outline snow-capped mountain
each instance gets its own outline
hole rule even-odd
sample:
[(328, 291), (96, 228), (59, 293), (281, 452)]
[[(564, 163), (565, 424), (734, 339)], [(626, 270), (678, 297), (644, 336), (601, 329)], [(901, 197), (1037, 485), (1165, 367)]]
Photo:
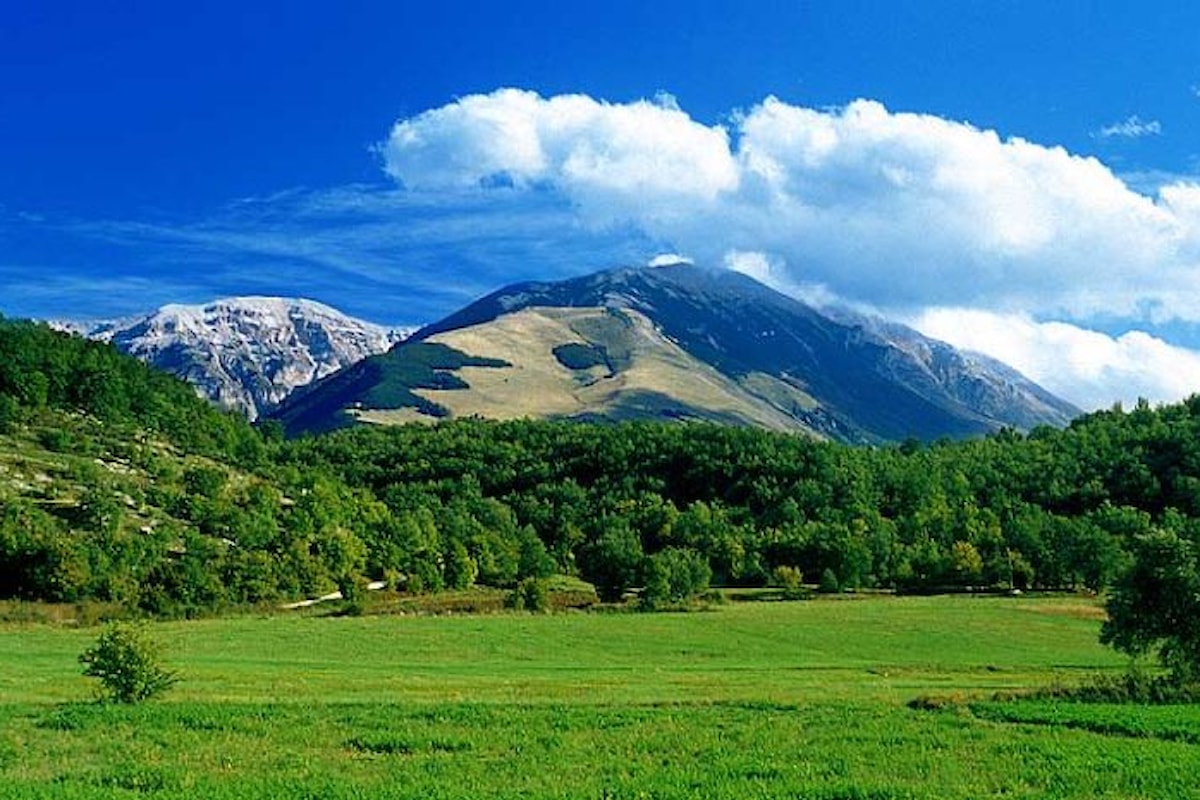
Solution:
[(242, 411), (253, 420), (282, 400), (293, 390), (374, 354), (382, 353), (407, 336), (414, 328), (389, 328), (354, 318), (312, 300), (254, 296), (219, 299), (203, 305), (170, 304), (144, 316), (93, 323), (59, 323), (60, 327), (94, 339), (106, 341), (156, 367), (172, 373), (195, 385), (199, 394), (223, 406)]

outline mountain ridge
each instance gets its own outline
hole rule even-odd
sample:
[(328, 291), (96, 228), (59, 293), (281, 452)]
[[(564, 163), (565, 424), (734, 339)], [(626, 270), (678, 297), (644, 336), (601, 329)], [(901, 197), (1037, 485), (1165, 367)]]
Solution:
[(57, 322), (54, 326), (100, 341), (109, 342), (121, 350), (191, 383), (200, 395), (225, 408), (237, 409), (253, 421), (297, 388), (377, 353), (385, 352), (411, 332), (412, 328), (390, 328), (351, 317), (329, 306), (309, 299), (266, 296), (242, 296), (217, 299), (203, 304), (168, 304), (146, 314), (99, 322)]
[[(622, 267), (555, 282), (523, 282), (504, 287), (413, 333), (408, 342), (376, 360), (382, 373), (405, 359), (404, 347), (429, 342), (454, 348), (456, 340), (488, 343), (503, 338), (489, 335), (499, 319), (532, 309), (632, 311), (646, 318), (661, 338), (660, 348), (676, 348), (690, 358), (690, 371), (714, 370), (726, 379), (711, 395), (672, 403), (670, 385), (640, 387), (659, 396), (644, 408), (621, 395), (624, 373), (606, 376), (613, 391), (600, 407), (565, 417), (614, 419), (650, 417), (721, 419), (718, 408), (734, 409), (742, 424), (756, 424), (762, 413), (749, 410), (765, 403), (787, 416), (794, 428), (845, 441), (868, 442), (980, 435), (1008, 426), (1026, 429), (1042, 424), (1063, 425), (1080, 412), (1006, 366), (1003, 370), (895, 323), (827, 314), (737, 272), (677, 264), (653, 267)], [(442, 416), (455, 416), (455, 404), (477, 410), (482, 406), (461, 400), (470, 383), (455, 372), (455, 380), (468, 386), (420, 387), (422, 399), (438, 407)], [(577, 329), (562, 341), (529, 343), (550, 352), (554, 344), (596, 348), (601, 353), (615, 333)], [(549, 380), (527, 385), (534, 396), (560, 390), (563, 380), (583, 377), (560, 360), (560, 371)], [(330, 416), (320, 427), (334, 427), (375, 408), (359, 399), (327, 413), (343, 417), (336, 425)], [(513, 344), (508, 352), (466, 353), (516, 363), (534, 357)], [(319, 407), (321, 387), (338, 382), (336, 374), (306, 391), (308, 413)], [(522, 381), (529, 373), (511, 365), (502, 380)], [(287, 402), (278, 415), (289, 426)], [(530, 416), (562, 416), (533, 409)], [(338, 396), (343, 400), (350, 396), (343, 385)]]

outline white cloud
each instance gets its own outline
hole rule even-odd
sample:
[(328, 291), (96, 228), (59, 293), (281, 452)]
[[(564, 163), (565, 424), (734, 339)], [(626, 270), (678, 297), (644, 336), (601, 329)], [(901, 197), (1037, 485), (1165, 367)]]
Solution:
[(1025, 315), (993, 313), (979, 310), (939, 308), (927, 310), (909, 322), (923, 333), (961, 348), (981, 352), (1004, 361), (1051, 391), (1087, 409), (1107, 408), (1116, 400), (1131, 406), (1140, 397), (1156, 402), (1173, 401), (1200, 391), (1200, 352), (1176, 346), (1141, 331), (1131, 331), (1116, 337), (1062, 322), (1038, 322)]
[(736, 188), (739, 176), (725, 129), (695, 124), (666, 94), (656, 103), (609, 104), (581, 95), (563, 95), (545, 99), (532, 92), (506, 89), (487, 95), (474, 95), (397, 123), (381, 148), (387, 172), (410, 189), (434, 191), (497, 184), (526, 188), (548, 183), (565, 191), (600, 224), (620, 218), (674, 217), (714, 200), (721, 193)]
[(658, 253), (646, 262), (647, 267), (653, 268), (683, 264), (693, 264), (694, 260), (687, 256), (676, 253)]
[(1156, 120), (1143, 121), (1138, 115), (1133, 115), (1122, 121), (1103, 127), (1096, 134), (1102, 138), (1118, 137), (1123, 138), (1140, 138), (1148, 136), (1156, 136), (1162, 134), (1162, 127), (1160, 122)]
[(768, 257), (764, 252), (732, 250), (725, 254), (723, 261), (724, 267), (744, 274), (758, 281), (768, 285), (776, 285), (778, 278), (774, 273)]
[(760, 251), (730, 250), (723, 255), (722, 264), (727, 268), (744, 274), (782, 293), (790, 295), (812, 305), (819, 307), (837, 304), (840, 299), (821, 284), (807, 283), (795, 280), (780, 260)]
[(1200, 319), (1200, 267), (1193, 211), (1185, 218), (1179, 198), (1193, 188), (1169, 185), (1155, 198), (1133, 191), (1099, 161), (928, 115), (891, 112), (877, 102), (860, 100), (834, 111), (813, 110), (771, 98), (733, 119), (734, 133), (696, 121), (675, 107), (645, 101), (615, 105), (575, 94), (549, 98), (511, 89), (469, 97), (398, 123), (381, 149), (389, 174), (416, 191), (476, 187), (501, 174), (516, 188), (551, 187), (575, 204), (581, 222), (597, 227), (627, 222), (706, 263), (719, 263), (729, 250), (762, 252), (779, 262), (795, 282), (825, 286), (837, 295), (883, 308), (943, 305), (1001, 308), (1082, 318), (1092, 314), (1135, 315), (1149, 303), (1169, 317)]
[[(727, 127), (695, 121), (671, 98), (622, 104), (573, 95), (544, 98), (532, 92), (507, 89), (468, 97), (397, 123), (381, 150), (388, 173), (413, 192), (462, 191), (550, 192), (567, 200), (581, 225), (590, 230), (630, 229), (707, 264), (727, 263), (806, 299), (837, 299), (901, 316), (932, 307), (987, 309), (1001, 319), (1059, 319), (1084, 326), (1094, 316), (1138, 322), (1200, 321), (1200, 186), (1177, 180), (1148, 193), (1136, 191), (1098, 160), (931, 115), (893, 112), (873, 100), (857, 100), (840, 109), (817, 110), (771, 98), (731, 118)], [(1088, 404), (1103, 391), (1163, 398), (1172, 384), (1183, 394), (1200, 387), (1200, 380), (1136, 378), (1132, 357), (1167, 353), (1165, 343), (1134, 332), (1088, 352), (1110, 358), (1107, 374), (1081, 357), (1069, 368), (1079, 374), (1070, 398)], [(1161, 131), (1159, 123), (1134, 117), (1112, 128), (1113, 134)], [(991, 327), (994, 336), (1011, 335), (1010, 328)], [(1104, 375), (1130, 377), (1128, 387)]]

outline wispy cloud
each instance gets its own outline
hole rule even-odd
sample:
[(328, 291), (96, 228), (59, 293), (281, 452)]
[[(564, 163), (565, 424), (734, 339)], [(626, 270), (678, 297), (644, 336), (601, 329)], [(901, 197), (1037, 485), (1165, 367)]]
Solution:
[[(564, 277), (621, 263), (639, 263), (664, 249), (636, 230), (585, 230), (565, 198), (551, 192), (460, 191), (417, 193), (384, 186), (348, 185), (326, 190), (290, 190), (259, 198), (242, 198), (200, 219), (45, 221), (23, 224), (22, 236), (75, 240), (77, 252), (98, 251), (94, 258), (77, 258), (49, 269), (12, 266), (13, 273), (30, 279), (5, 281), (4, 305), (30, 315), (95, 317), (139, 313), (166, 302), (203, 302), (224, 294), (302, 295), (389, 325), (429, 322), (511, 280)], [(137, 291), (117, 291), (106, 282), (125, 281)], [(69, 281), (71, 290), (59, 293), (46, 287)]]
[(1143, 120), (1137, 115), (1132, 115), (1125, 120), (1102, 127), (1096, 133), (1101, 138), (1111, 138), (1116, 137), (1133, 139), (1160, 135), (1162, 131), (1162, 124), (1156, 120)]

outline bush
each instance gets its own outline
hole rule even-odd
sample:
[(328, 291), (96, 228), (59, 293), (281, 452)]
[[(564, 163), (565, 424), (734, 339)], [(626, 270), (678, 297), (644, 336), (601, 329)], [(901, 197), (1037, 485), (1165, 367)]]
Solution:
[(368, 586), (366, 579), (358, 575), (347, 574), (342, 576), (337, 582), (338, 589), (341, 594), (342, 604), (342, 614), (349, 616), (360, 616), (365, 613), (367, 604)]
[(664, 606), (682, 604), (705, 592), (708, 588), (711, 577), (711, 571), (706, 559), (699, 553), (688, 548), (676, 548), (670, 547), (647, 558), (645, 570), (646, 579), (641, 598), (642, 606), (649, 609), (660, 608)]
[(83, 675), (100, 679), (106, 698), (116, 702), (133, 704), (162, 693), (178, 681), (177, 673), (164, 668), (161, 662), (162, 646), (148, 636), (142, 628), (130, 624), (114, 623), (103, 631), (95, 644), (80, 655), (79, 660), (84, 666)]
[(799, 568), (787, 565), (778, 565), (772, 572), (772, 583), (782, 589), (781, 595), (784, 599), (791, 600), (808, 598), (811, 591), (803, 585), (803, 574)]
[(842, 590), (836, 574), (831, 568), (826, 568), (821, 574), (818, 586), (818, 592), (832, 594), (838, 593)]
[(544, 580), (533, 578), (525, 578), (511, 592), (506, 603), (511, 609), (535, 612), (543, 612), (549, 610), (550, 605), (548, 587)]

